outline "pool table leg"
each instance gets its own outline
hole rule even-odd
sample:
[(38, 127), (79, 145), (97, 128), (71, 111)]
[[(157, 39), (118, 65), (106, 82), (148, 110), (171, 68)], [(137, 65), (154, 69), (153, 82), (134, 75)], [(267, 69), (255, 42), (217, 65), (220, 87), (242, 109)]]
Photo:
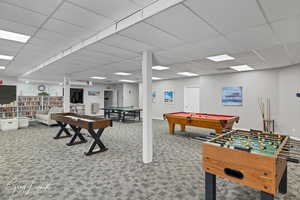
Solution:
[(181, 125), (181, 131), (184, 132), (185, 132), (186, 128), (186, 126), (185, 125)]
[(175, 128), (175, 124), (173, 123), (169, 123), (169, 133), (172, 135), (174, 135)]
[(218, 135), (222, 134), (223, 130), (222, 128), (215, 128), (216, 134), (217, 135)]

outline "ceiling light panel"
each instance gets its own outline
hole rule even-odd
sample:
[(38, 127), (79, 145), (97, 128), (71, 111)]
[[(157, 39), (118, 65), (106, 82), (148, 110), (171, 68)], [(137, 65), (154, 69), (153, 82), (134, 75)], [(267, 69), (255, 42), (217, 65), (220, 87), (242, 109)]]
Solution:
[(15, 57), (11, 56), (5, 55), (0, 55), (0, 60), (11, 60)]
[(177, 75), (188, 76), (197, 76), (199, 75), (191, 72), (180, 72), (176, 74), (179, 74)]
[(7, 68), (4, 66), (0, 66), (0, 70), (5, 70)]
[(237, 71), (241, 72), (242, 71), (251, 71), (255, 69), (247, 65), (239, 65), (237, 66), (231, 66), (230, 68)]
[(170, 67), (162, 66), (153, 66), (152, 69), (154, 70), (163, 71), (161, 70), (166, 70), (170, 69)]
[(94, 76), (89, 78), (93, 79), (102, 80), (103, 80), (107, 78), (105, 77)]
[(0, 39), (4, 39), (18, 42), (25, 43), (30, 39), (30, 36), (17, 33), (7, 31), (3, 30), (0, 30)]
[(235, 58), (230, 56), (226, 54), (222, 55), (214, 56), (206, 57), (206, 58), (212, 61), (217, 62), (226, 61), (230, 60), (234, 60)]
[(152, 77), (152, 80), (161, 80), (161, 78), (157, 77)]
[(116, 72), (115, 75), (126, 76), (132, 75), (130, 74), (132, 73), (121, 72)]
[(119, 82), (133, 83), (137, 82), (133, 80), (128, 80), (122, 79), (124, 80), (119, 80)]

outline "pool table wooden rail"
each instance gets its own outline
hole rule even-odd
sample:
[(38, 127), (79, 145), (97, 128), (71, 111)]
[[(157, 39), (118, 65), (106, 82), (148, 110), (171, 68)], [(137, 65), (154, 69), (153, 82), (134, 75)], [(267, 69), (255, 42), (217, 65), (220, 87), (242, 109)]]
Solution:
[[(204, 128), (213, 129), (215, 130), (217, 134), (222, 134), (224, 129), (225, 130), (231, 130), (234, 124), (234, 123), (239, 121), (239, 117), (237, 116), (226, 116), (231, 118), (225, 120), (221, 119), (205, 118), (189, 116), (184, 116), (174, 115), (174, 113), (168, 113), (163, 115), (164, 119), (168, 119), (169, 129), (169, 133), (173, 135), (175, 130), (175, 125), (178, 124), (181, 126), (181, 131), (184, 132), (187, 125), (188, 126), (192, 126)], [(211, 114), (206, 114), (204, 115), (210, 115), (217, 116), (219, 115)]]

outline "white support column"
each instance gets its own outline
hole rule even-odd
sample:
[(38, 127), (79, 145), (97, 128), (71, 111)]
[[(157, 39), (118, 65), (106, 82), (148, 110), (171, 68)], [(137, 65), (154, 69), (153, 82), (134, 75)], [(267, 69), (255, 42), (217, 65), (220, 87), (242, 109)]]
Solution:
[(67, 76), (65, 76), (64, 79), (64, 112), (70, 112), (70, 84), (71, 82), (69, 77)]
[(144, 163), (148, 163), (152, 162), (153, 153), (152, 128), (152, 52), (146, 51), (144, 51), (142, 55), (142, 84), (143, 88), (142, 92), (143, 96), (143, 161)]

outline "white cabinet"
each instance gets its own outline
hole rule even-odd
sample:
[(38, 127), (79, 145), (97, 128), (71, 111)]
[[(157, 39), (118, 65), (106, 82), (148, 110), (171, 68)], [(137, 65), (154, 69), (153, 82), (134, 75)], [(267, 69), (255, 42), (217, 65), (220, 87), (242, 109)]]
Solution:
[(18, 128), (18, 119), (14, 118), (12, 119), (0, 119), (0, 128), (2, 131), (13, 130), (17, 130)]

